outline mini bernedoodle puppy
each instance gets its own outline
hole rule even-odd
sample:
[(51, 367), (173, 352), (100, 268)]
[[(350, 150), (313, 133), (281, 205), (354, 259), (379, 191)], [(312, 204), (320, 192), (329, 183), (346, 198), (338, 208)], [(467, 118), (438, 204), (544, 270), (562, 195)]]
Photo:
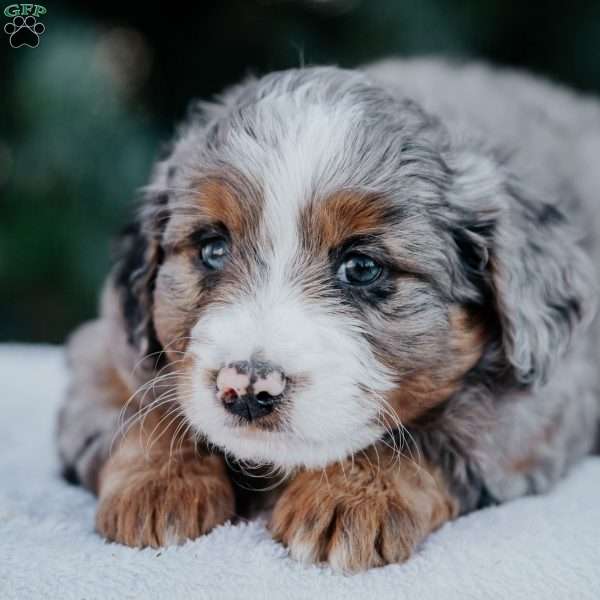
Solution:
[(59, 419), (59, 447), (67, 478), (84, 484), (100, 496), (95, 527), (105, 538), (133, 546), (160, 546), (195, 538), (240, 514), (270, 508), (269, 530), (299, 561), (327, 563), (345, 573), (406, 560), (426, 536), (447, 521), (481, 507), (549, 489), (579, 458), (595, 450), (600, 412), (600, 325), (594, 320), (600, 252), (600, 103), (539, 79), (481, 65), (460, 65), (431, 60), (392, 60), (354, 71), (328, 67), (295, 69), (248, 80), (226, 92), (217, 103), (196, 104), (166, 155), (155, 167), (136, 222), (124, 232), (117, 261), (103, 291), (100, 318), (79, 328), (68, 343), (72, 382)]

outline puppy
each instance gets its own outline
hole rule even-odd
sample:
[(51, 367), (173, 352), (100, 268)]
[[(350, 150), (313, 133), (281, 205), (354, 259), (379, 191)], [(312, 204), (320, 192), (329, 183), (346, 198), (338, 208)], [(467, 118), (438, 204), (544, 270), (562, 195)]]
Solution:
[(96, 528), (107, 539), (134, 546), (159, 546), (197, 537), (267, 497), (259, 489), (272, 487), (270, 529), (295, 558), (349, 572), (406, 560), (426, 536), (447, 521), (481, 507), (549, 489), (577, 460), (593, 450), (600, 416), (599, 323), (594, 320), (600, 253), (596, 232), (600, 231), (600, 103), (535, 78), (483, 66), (395, 60), (352, 71), (326, 67), (290, 70), (247, 81), (227, 91), (216, 104), (197, 103), (166, 155), (156, 166), (136, 221), (122, 236), (120, 254), (103, 290), (100, 319), (82, 326), (68, 342), (72, 382), (59, 419), (58, 443), (67, 478), (81, 483), (99, 495)]

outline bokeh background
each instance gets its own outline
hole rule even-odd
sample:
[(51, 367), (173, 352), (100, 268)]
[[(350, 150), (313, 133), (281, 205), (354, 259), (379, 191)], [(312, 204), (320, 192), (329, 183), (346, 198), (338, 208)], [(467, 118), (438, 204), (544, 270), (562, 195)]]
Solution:
[(94, 3), (42, 2), (49, 12), (41, 18), (46, 27), (38, 48), (10, 48), (7, 36), (0, 30), (0, 340), (61, 342), (70, 329), (96, 312), (98, 290), (109, 267), (110, 239), (131, 216), (136, 189), (145, 183), (152, 161), (193, 97), (210, 98), (245, 75), (318, 62), (352, 66), (388, 55), (440, 54), (460, 58), (479, 58), (535, 71), (590, 93), (600, 93), (600, 1), (548, 0), (542, 3), (502, 0), (223, 0), (191, 3)]

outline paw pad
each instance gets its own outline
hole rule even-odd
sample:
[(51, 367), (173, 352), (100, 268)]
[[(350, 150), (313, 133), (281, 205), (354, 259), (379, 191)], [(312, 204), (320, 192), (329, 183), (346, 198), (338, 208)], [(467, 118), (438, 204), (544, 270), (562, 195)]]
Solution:
[(25, 18), (21, 16), (15, 16), (12, 21), (8, 23), (4, 26), (4, 30), (10, 37), (10, 43), (11, 47), (16, 48), (23, 46), (27, 46), (31, 48), (37, 47), (39, 43), (39, 37), (45, 32), (45, 27), (42, 23), (37, 21), (36, 17), (30, 15)]

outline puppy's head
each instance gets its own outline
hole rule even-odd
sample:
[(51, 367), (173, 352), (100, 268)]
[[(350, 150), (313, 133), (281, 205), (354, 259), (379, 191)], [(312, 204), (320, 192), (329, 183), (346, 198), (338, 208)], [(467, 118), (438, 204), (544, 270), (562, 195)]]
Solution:
[(397, 100), (360, 73), (320, 67), (274, 74), (231, 90), (218, 105), (202, 106), (192, 117), (167, 158), (157, 166), (141, 216), (141, 226), (122, 265), (123, 304), (132, 346), (142, 353), (160, 347), (178, 375), (178, 398), (191, 424), (211, 442), (242, 459), (285, 466), (319, 466), (348, 455), (376, 441), (390, 427), (407, 424), (457, 392), (471, 376), (524, 385), (543, 380), (554, 359), (561, 354), (587, 307), (586, 263), (556, 206), (525, 196), (489, 154), (453, 145), (442, 125), (409, 101)]

